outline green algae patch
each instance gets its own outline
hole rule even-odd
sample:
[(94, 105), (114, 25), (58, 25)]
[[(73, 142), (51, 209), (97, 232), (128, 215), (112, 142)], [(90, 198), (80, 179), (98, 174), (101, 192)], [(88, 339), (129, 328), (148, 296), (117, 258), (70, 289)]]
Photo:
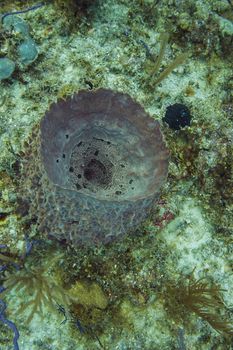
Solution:
[(68, 290), (68, 294), (71, 299), (72, 299), (73, 303), (81, 304), (88, 309), (89, 308), (98, 308), (103, 310), (107, 307), (108, 303), (108, 299), (102, 289), (97, 283), (93, 282), (82, 281), (78, 281)]

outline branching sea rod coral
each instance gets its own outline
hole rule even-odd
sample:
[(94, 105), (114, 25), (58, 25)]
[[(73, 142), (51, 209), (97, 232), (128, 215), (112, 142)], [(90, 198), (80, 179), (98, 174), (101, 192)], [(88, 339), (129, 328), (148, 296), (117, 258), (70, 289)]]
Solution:
[(227, 309), (222, 299), (221, 295), (224, 290), (217, 284), (210, 285), (205, 278), (195, 279), (193, 273), (188, 277), (182, 277), (177, 284), (167, 284), (165, 292), (166, 298), (166, 302), (165, 302), (167, 311), (171, 314), (173, 318), (180, 321), (182, 319), (184, 323), (187, 312), (194, 313), (206, 321), (218, 332), (226, 336), (233, 336), (233, 325), (231, 321), (227, 316)]
[(46, 276), (46, 272), (41, 269), (35, 270), (25, 268), (13, 274), (7, 275), (4, 285), (6, 289), (2, 294), (3, 296), (9, 292), (9, 290), (14, 290), (17, 292), (21, 291), (33, 294), (28, 296), (27, 302), (21, 304), (20, 308), (16, 312), (20, 315), (26, 311), (24, 310), (30, 310), (25, 320), (29, 324), (36, 313), (43, 315), (43, 307), (46, 306), (50, 310), (54, 311), (56, 303), (59, 302), (63, 304), (63, 305), (67, 305), (68, 299), (63, 289), (50, 278)]
[(31, 165), (32, 159), (24, 164), (23, 177), (30, 175), (31, 180), (22, 186), (30, 186), (31, 197), (27, 198), (31, 203), (31, 216), (36, 215), (40, 230), (53, 235), (60, 239), (70, 240), (75, 244), (80, 243), (106, 243), (123, 234), (135, 229), (143, 220), (147, 218), (159, 192), (161, 186), (166, 178), (168, 163), (168, 153), (159, 127), (159, 123), (146, 114), (142, 107), (127, 95), (109, 90), (101, 89), (96, 91), (82, 91), (66, 100), (61, 100), (51, 106), (42, 121), (40, 127), (40, 138), (35, 147), (40, 149), (36, 163), (38, 173), (35, 176), (35, 171)]

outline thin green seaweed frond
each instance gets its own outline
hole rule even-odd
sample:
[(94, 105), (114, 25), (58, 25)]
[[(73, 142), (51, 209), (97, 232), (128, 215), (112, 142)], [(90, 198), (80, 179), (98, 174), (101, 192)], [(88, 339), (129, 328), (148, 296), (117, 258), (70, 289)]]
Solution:
[(177, 56), (174, 61), (173, 61), (158, 75), (162, 62), (168, 42), (170, 36), (166, 33), (162, 33), (160, 36), (160, 42), (161, 42), (160, 46), (160, 50), (158, 55), (153, 66), (151, 73), (150, 83), (154, 85), (157, 85), (169, 75), (174, 69), (180, 65), (185, 62), (189, 55), (188, 52), (183, 53)]
[(158, 72), (162, 62), (163, 58), (164, 58), (165, 50), (166, 49), (169, 37), (170, 36), (166, 33), (162, 33), (160, 36), (160, 40), (161, 42), (160, 46), (160, 50), (154, 65), (152, 72), (152, 76), (155, 76)]
[(177, 314), (182, 318), (184, 318), (187, 311), (192, 312), (206, 321), (218, 332), (225, 335), (233, 335), (233, 325), (227, 317), (226, 314), (227, 309), (220, 294), (225, 291), (218, 285), (214, 284), (210, 286), (206, 279), (202, 278), (197, 280), (194, 279), (193, 272), (187, 279), (183, 278), (175, 285), (169, 283), (166, 289), (167, 299), (168, 297), (167, 307), (172, 314)]
[(170, 63), (167, 68), (165, 68), (154, 82), (155, 85), (159, 84), (159, 83), (167, 77), (174, 69), (180, 65), (188, 58), (189, 54), (187, 53), (183, 53), (179, 55), (178, 55), (173, 62)]
[(16, 263), (16, 259), (12, 257), (10, 257), (0, 253), (0, 261), (2, 261), (8, 263)]

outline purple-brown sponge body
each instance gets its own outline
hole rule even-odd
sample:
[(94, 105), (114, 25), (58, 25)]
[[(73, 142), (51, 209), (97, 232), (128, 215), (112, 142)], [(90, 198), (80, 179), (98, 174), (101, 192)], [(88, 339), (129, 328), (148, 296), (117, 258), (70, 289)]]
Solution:
[(27, 196), (30, 201), (30, 216), (36, 215), (39, 229), (43, 232), (54, 236), (58, 239), (65, 239), (75, 245), (81, 244), (92, 245), (109, 242), (127, 233), (134, 231), (149, 215), (162, 185), (166, 179), (168, 164), (168, 152), (160, 130), (159, 123), (149, 116), (140, 105), (128, 95), (104, 89), (93, 91), (81, 91), (71, 97), (52, 104), (42, 120), (37, 135), (30, 146), (37, 157), (30, 157), (24, 166), (24, 173), (32, 171), (34, 175), (30, 174), (26, 182), (30, 189)]

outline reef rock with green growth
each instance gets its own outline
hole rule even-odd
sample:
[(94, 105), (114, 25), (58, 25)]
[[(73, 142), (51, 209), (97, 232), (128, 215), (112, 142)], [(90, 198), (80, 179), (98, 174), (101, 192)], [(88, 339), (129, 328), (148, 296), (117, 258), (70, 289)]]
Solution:
[[(133, 1), (98, 0), (88, 4), (88, 8), (77, 7), (78, 2), (66, 2), (64, 7), (50, 2), (36, 11), (30, 11), (21, 16), (33, 29), (33, 38), (41, 49), (36, 64), (29, 65), (25, 70), (15, 72), (10, 79), (1, 81), (0, 108), (0, 195), (0, 244), (8, 247), (1, 250), (0, 262), (5, 271), (1, 271), (1, 283), (8, 287), (2, 297), (7, 305), (6, 317), (16, 325), (20, 334), (18, 341), (20, 350), (38, 350), (46, 347), (69, 349), (174, 349), (231, 350), (233, 284), (232, 273), (232, 231), (233, 227), (232, 178), (233, 141), (232, 96), (232, 1), (224, 0), (151, 1), (131, 0)], [(153, 208), (154, 214), (141, 227), (104, 246), (89, 248), (56, 240), (49, 231), (38, 229), (38, 213), (42, 218), (42, 211), (28, 212), (44, 199), (42, 176), (39, 149), (34, 147), (40, 144), (39, 125), (50, 105), (61, 98), (65, 99), (81, 90), (97, 90), (102, 88), (131, 96), (158, 122), (165, 137), (170, 154), (168, 178), (161, 190), (159, 202)], [(176, 131), (163, 121), (169, 106), (184, 105), (192, 117), (191, 123)], [(41, 294), (36, 282), (43, 278), (44, 295), (48, 286), (53, 287), (51, 308), (45, 300), (40, 314), (40, 303), (28, 325), (25, 321), (33, 310), (33, 303), (24, 309), (20, 307)], [(0, 323), (0, 348), (12, 348), (13, 335), (4, 324)], [(3, 12), (22, 10), (22, 1), (3, 1)], [(92, 168), (96, 162), (91, 161), (85, 175), (91, 179)], [(34, 198), (30, 206), (22, 198), (21, 183), (24, 190), (23, 197)], [(173, 67), (173, 62), (177, 63), (176, 57), (186, 59), (182, 65)], [(61, 299), (58, 289), (66, 292), (70, 300)], [(33, 248), (25, 258), (25, 249), (31, 241)], [(21, 277), (23, 282), (11, 287), (13, 280)], [(19, 170), (28, 168), (23, 180)], [(53, 260), (57, 256), (56, 264), (45, 270)], [(35, 274), (31, 284), (25, 278)], [(20, 270), (16, 270), (13, 263), (18, 263)], [(44, 210), (43, 215), (48, 218), (48, 211)]]
[[(16, 68), (23, 69), (35, 61), (38, 55), (38, 50), (35, 42), (30, 33), (31, 32), (28, 24), (20, 17), (16, 15), (12, 14), (7, 14), (1, 18), (1, 41), (1, 45), (0, 54), (6, 56), (3, 58), (1, 58), (0, 69), (0, 80), (6, 79), (10, 77)], [(5, 67), (2, 66), (5, 61)], [(6, 62), (8, 62), (8, 66), (6, 66)]]

